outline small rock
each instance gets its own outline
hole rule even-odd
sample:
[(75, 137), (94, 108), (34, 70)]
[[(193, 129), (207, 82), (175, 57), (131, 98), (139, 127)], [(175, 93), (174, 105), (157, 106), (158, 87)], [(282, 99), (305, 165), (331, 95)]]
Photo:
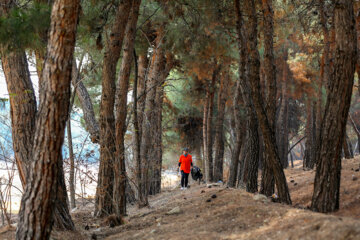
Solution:
[(154, 229), (150, 231), (151, 235), (153, 233), (156, 233), (156, 229)]
[(255, 201), (268, 201), (268, 199), (265, 195), (259, 194), (255, 194), (253, 198)]
[(156, 218), (156, 222), (159, 222), (157, 223), (161, 222), (162, 218), (158, 218), (157, 220)]
[(220, 187), (220, 184), (216, 183), (211, 183), (213, 184), (207, 184), (208, 189), (209, 188), (214, 187)]
[(352, 180), (355, 181), (358, 179), (355, 175), (352, 175)]
[(160, 227), (161, 225), (160, 221), (159, 223), (158, 221), (157, 226)]
[(211, 199), (207, 199), (206, 202), (211, 202)]
[(181, 213), (181, 211), (180, 207), (176, 207), (174, 208), (165, 214), (170, 215), (175, 215)]
[(217, 197), (216, 193), (215, 195), (214, 193), (211, 197), (212, 199), (213, 197), (213, 199)]

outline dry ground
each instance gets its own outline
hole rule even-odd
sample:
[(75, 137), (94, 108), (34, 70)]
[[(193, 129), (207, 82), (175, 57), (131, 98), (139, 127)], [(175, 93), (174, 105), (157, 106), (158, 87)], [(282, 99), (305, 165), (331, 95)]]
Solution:
[[(273, 203), (268, 199), (253, 195), (239, 189), (229, 189), (223, 186), (208, 188), (204, 185), (193, 184), (190, 189), (183, 191), (179, 189), (167, 190), (160, 194), (150, 198), (150, 208), (137, 209), (134, 205), (128, 208), (129, 216), (125, 217), (126, 224), (111, 229), (100, 219), (94, 219), (91, 215), (92, 203), (80, 208), (74, 212), (73, 216), (78, 232), (74, 233), (54, 232), (52, 236), (53, 239), (108, 239), (285, 239), (360, 239), (360, 172), (355, 170), (359, 168), (360, 158), (344, 160), (343, 164), (341, 188), (341, 210), (332, 215), (313, 213), (305, 208), (310, 204), (313, 187), (314, 170), (306, 171), (302, 170), (300, 161), (295, 163), (295, 168), (285, 170), (293, 202), (293, 207), (277, 203)], [(0, 233), (0, 239), (13, 239), (14, 230)], [(181, 211), (168, 215), (169, 211), (176, 209)]]

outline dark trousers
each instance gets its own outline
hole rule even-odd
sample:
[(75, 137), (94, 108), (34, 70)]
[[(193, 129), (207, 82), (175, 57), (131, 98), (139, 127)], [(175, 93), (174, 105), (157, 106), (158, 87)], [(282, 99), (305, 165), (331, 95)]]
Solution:
[(189, 173), (184, 173), (184, 171), (181, 171), (181, 187), (187, 187), (188, 185), (188, 181)]

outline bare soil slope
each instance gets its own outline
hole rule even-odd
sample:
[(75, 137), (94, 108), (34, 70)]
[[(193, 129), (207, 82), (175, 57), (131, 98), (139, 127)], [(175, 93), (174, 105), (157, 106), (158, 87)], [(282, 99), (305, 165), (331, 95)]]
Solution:
[[(177, 188), (172, 190), (165, 190), (160, 194), (150, 198), (150, 208), (138, 209), (134, 206), (129, 206), (128, 213), (124, 225), (112, 228), (102, 219), (95, 219), (90, 215), (94, 205), (89, 204), (72, 213), (78, 232), (72, 233), (54, 231), (52, 235), (53, 239), (168, 239), (310, 239), (360, 239), (360, 172), (355, 170), (359, 169), (360, 158), (343, 161), (341, 189), (341, 210), (331, 215), (315, 213), (306, 209), (310, 203), (313, 189), (314, 170), (304, 171), (301, 166), (301, 162), (296, 162), (296, 168), (285, 170), (293, 202), (293, 207), (273, 202), (261, 195), (250, 194), (240, 189), (230, 189), (223, 186), (213, 186), (209, 189), (205, 184), (199, 185), (193, 183), (190, 189), (183, 191)], [(14, 233), (13, 229), (0, 234), (0, 239), (14, 239)]]

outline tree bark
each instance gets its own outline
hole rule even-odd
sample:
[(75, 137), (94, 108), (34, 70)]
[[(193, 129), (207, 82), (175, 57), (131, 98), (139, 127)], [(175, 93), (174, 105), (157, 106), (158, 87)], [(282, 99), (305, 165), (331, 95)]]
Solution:
[(152, 190), (152, 194), (160, 193), (161, 189), (161, 184), (162, 162), (162, 157), (163, 152), (162, 143), (162, 136), (163, 132), (162, 127), (162, 115), (163, 111), (164, 91), (165, 82), (174, 64), (173, 55), (168, 52), (166, 54), (166, 59), (163, 60), (164, 64), (162, 69), (159, 75), (158, 83), (156, 91), (155, 104), (155, 109), (154, 128), (155, 132), (154, 137), (153, 153), (154, 159), (154, 168), (153, 175), (154, 173), (152, 184), (153, 185)]
[(213, 123), (212, 123), (214, 112), (214, 105), (215, 85), (217, 80), (219, 76), (219, 74), (221, 67), (219, 64), (217, 67), (216, 65), (213, 71), (212, 78), (208, 86), (206, 86), (207, 111), (206, 120), (206, 153), (205, 166), (206, 164), (205, 173), (205, 177), (208, 182), (212, 182), (214, 181), (214, 177), (213, 173), (214, 171), (213, 152)]
[(82, 110), (84, 119), (86, 124), (86, 130), (89, 132), (91, 141), (94, 143), (99, 143), (100, 137), (100, 129), (98, 121), (96, 119), (95, 115), (91, 98), (85, 86), (82, 81), (77, 81), (76, 84), (73, 80), (73, 85), (76, 89), (76, 93), (81, 105)]
[(155, 112), (156, 88), (158, 83), (159, 71), (163, 68), (164, 64), (164, 51), (162, 47), (163, 35), (162, 29), (161, 31), (160, 29), (156, 41), (156, 45), (153, 56), (152, 55), (151, 68), (149, 74), (146, 100), (145, 104), (144, 117), (142, 125), (141, 148), (140, 152), (142, 165), (142, 188), (143, 201), (138, 205), (143, 206), (148, 205), (148, 197), (150, 184), (149, 183), (149, 169), (151, 163), (150, 160), (153, 156), (152, 157), (151, 147), (152, 145), (151, 140), (154, 135), (154, 130), (153, 125), (155, 116)]
[(71, 230), (69, 231), (75, 230), (75, 226), (71, 218), (71, 216), (69, 210), (69, 203), (68, 199), (66, 186), (65, 182), (63, 166), (63, 161), (62, 157), (59, 157), (57, 168), (57, 183), (56, 198), (54, 214), (54, 227), (59, 230)]
[(236, 20), (237, 34), (237, 41), (240, 52), (239, 71), (239, 78), (237, 82), (234, 99), (234, 105), (233, 107), (235, 123), (235, 143), (231, 158), (230, 171), (228, 182), (228, 187), (235, 187), (236, 183), (239, 165), (240, 158), (241, 148), (243, 144), (243, 128), (240, 105), (242, 97), (241, 87), (242, 83), (245, 77), (246, 63), (246, 54), (245, 39), (246, 41), (242, 17), (238, 3), (240, 3), (236, 0), (234, 0), (234, 6), (238, 12), (239, 16)]
[(249, 17), (248, 24), (248, 45), (247, 45), (249, 56), (248, 54), (249, 77), (248, 81), (250, 82), (251, 90), (251, 96), (260, 126), (263, 134), (266, 151), (269, 151), (269, 165), (271, 165), (274, 175), (277, 189), (280, 201), (284, 203), (291, 204), (290, 196), (286, 180), (279, 157), (274, 130), (269, 123), (262, 99), (260, 90), (259, 67), (259, 54), (257, 50), (257, 21), (255, 4), (253, 0), (249, 0), (244, 4), (247, 8)]
[[(35, 94), (31, 80), (25, 51), (19, 50), (12, 52), (8, 52), (8, 49), (1, 47), (0, 50), (2, 67), (4, 72), (10, 103), (10, 110), (12, 134), (12, 140), (15, 159), (19, 173), (20, 179), (24, 189), (28, 178), (32, 160), (32, 151), (33, 139), (35, 128), (35, 119), (37, 110)], [(6, 16), (15, 5), (15, 1), (11, 0), (4, 0), (0, 7), (0, 17)]]
[(242, 177), (241, 181), (246, 185), (246, 191), (253, 193), (258, 191), (258, 175), (259, 153), (259, 144), (258, 123), (257, 118), (255, 112), (251, 106), (247, 106), (248, 111), (247, 115), (247, 129), (245, 149), (245, 153), (243, 162)]
[(114, 165), (114, 181), (113, 198), (115, 206), (115, 214), (120, 217), (126, 214), (126, 194), (125, 196), (126, 180), (125, 155), (125, 143), (124, 145), (126, 129), (127, 105), (127, 101), (129, 82), (133, 57), (134, 43), (135, 45), (136, 28), (141, 0), (134, 0), (133, 4), (127, 25), (123, 50), (123, 54), (117, 88), (116, 98), (117, 97), (115, 109), (116, 113), (115, 129), (116, 137), (116, 155)]
[(70, 166), (69, 181), (70, 201), (70, 205), (71, 209), (75, 208), (76, 207), (75, 198), (75, 169), (74, 156), (72, 140), (71, 125), (71, 110), (69, 113), (69, 118), (67, 122), (67, 134), (68, 142), (69, 154)]
[(215, 129), (216, 127), (214, 146), (215, 144), (215, 149), (214, 170), (214, 174), (213, 172), (215, 182), (219, 181), (223, 181), (223, 174), (224, 152), (224, 126), (223, 128), (224, 122), (226, 102), (226, 87), (229, 82), (228, 83), (229, 77), (226, 73), (225, 76), (221, 77), (220, 87), (218, 91), (217, 107), (218, 113), (217, 115)]
[(331, 212), (339, 209), (340, 186), (341, 168), (341, 150), (344, 138), (347, 119), (350, 106), (354, 77), (357, 50), (356, 39), (356, 33), (354, 24), (353, 5), (353, 1), (340, 0), (335, 1), (334, 16), (335, 44), (335, 54), (333, 72), (330, 77), (330, 83), (320, 137), (318, 140), (317, 165), (311, 208), (315, 211), (324, 212)]
[(202, 128), (203, 138), (203, 150), (204, 168), (205, 178), (207, 181), (208, 177), (207, 155), (208, 151), (207, 148), (208, 144), (207, 143), (208, 138), (207, 135), (207, 124), (209, 105), (209, 97), (207, 93), (206, 93), (205, 97), (205, 101), (203, 111), (203, 124)]
[[(141, 125), (142, 127), (142, 115), (145, 107), (144, 105), (146, 97), (146, 85), (145, 78), (147, 67), (147, 63), (148, 63), (146, 55), (139, 55), (139, 62), (135, 57), (135, 77), (133, 91), (133, 99), (134, 107), (133, 114), (134, 132), (133, 143), (134, 160), (136, 167), (136, 172), (137, 194), (137, 201), (140, 206), (143, 200), (142, 193), (142, 173), (141, 154), (140, 156), (142, 130)], [(143, 96), (138, 100), (138, 93)]]
[[(264, 26), (263, 30), (264, 32), (264, 71), (266, 87), (266, 115), (267, 113), (269, 124), (275, 132), (276, 122), (276, 97), (277, 93), (276, 78), (276, 68), (274, 64), (273, 41), (274, 30), (273, 13), (273, 0), (262, 0), (262, 6)], [(269, 164), (267, 164), (269, 156), (266, 150), (264, 155), (264, 160), (262, 168), (261, 188), (260, 192), (267, 196), (271, 196), (274, 192), (274, 182), (275, 184), (273, 173)]]
[(21, 203), (21, 208), (19, 214), (19, 222), (16, 234), (16, 239), (48, 239), (52, 228), (54, 207), (57, 196), (56, 191), (61, 184), (58, 180), (58, 177), (61, 172), (59, 168), (59, 161), (61, 154), (61, 149), (64, 138), (64, 132), (67, 119), (70, 94), (70, 89), (73, 55), (76, 37), (76, 28), (78, 20), (78, 14), (80, 6), (80, 1), (60, 0), (55, 0), (51, 15), (51, 25), (50, 29), (47, 56), (43, 72), (44, 87), (40, 97), (39, 113), (36, 122), (36, 132), (34, 137), (33, 158), (35, 161), (31, 168), (29, 182), (26, 187)]
[(314, 137), (314, 131), (315, 131), (313, 123), (314, 122), (313, 117), (314, 119), (313, 110), (313, 106), (314, 102), (308, 94), (307, 98), (306, 109), (306, 116), (307, 114), (306, 121), (306, 126), (305, 133), (306, 139), (304, 156), (303, 163), (303, 168), (306, 169), (313, 169), (315, 164), (315, 160), (314, 157), (313, 152), (316, 151), (316, 146), (315, 148), (316, 143)]
[(5, 76), (8, 91), (10, 98), (10, 110), (12, 133), (12, 139), (15, 158), (19, 173), (20, 178), (23, 188), (25, 188), (31, 166), (32, 158), (32, 150), (35, 127), (36, 111), (37, 113), (35, 95), (28, 68), (28, 65), (25, 52), (19, 52), (5, 53), (5, 49), (1, 49), (1, 61)]
[(323, 99), (322, 101), (323, 95), (322, 91), (325, 81), (329, 78), (330, 68), (330, 58), (329, 54), (330, 50), (329, 29), (327, 26), (328, 24), (328, 17), (326, 13), (325, 4), (325, 0), (319, 0), (319, 4), (320, 22), (323, 34), (324, 42), (324, 48), (323, 53), (321, 58), (320, 69), (320, 77), (318, 81), (317, 91), (316, 116), (316, 131), (315, 129), (316, 134), (315, 138), (317, 143), (320, 133), (322, 120), (323, 106)]
[(286, 50), (285, 49), (283, 57), (283, 61), (281, 95), (281, 101), (277, 123), (278, 136), (277, 137), (277, 143), (279, 151), (279, 155), (283, 168), (287, 168), (289, 166), (288, 159), (288, 108), (289, 102), (287, 94), (288, 69), (287, 60), (288, 51)]
[(129, 13), (131, 9), (131, 1), (122, 0), (119, 4), (110, 35), (110, 39), (105, 50), (103, 68), (102, 91), (100, 107), (100, 163), (98, 177), (98, 183), (96, 195), (95, 210), (95, 215), (100, 217), (112, 214), (115, 211), (112, 197), (113, 193), (114, 177), (114, 163), (116, 148), (115, 143), (116, 137), (114, 133), (115, 125), (114, 109), (115, 101), (115, 94), (116, 84), (115, 86), (116, 69), (117, 63), (119, 59), (126, 26), (127, 25)]
[(234, 100), (233, 113), (235, 120), (235, 142), (232, 153), (231, 158), (231, 160), (229, 168), (229, 175), (228, 184), (227, 182), (228, 187), (235, 187), (236, 185), (237, 176), (238, 170), (241, 147), (243, 143), (243, 130), (244, 130), (242, 126), (243, 118), (241, 117), (240, 100), (241, 95), (240, 82), (240, 78), (238, 79)]

